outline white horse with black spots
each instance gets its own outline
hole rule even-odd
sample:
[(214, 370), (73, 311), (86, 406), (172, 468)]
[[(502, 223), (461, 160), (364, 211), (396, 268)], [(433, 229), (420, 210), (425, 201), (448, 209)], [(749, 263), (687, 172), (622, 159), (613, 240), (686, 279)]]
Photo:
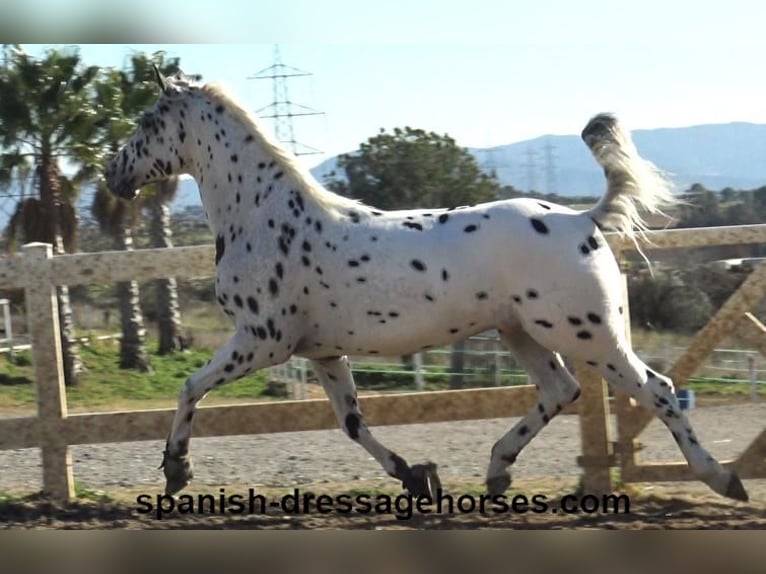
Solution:
[(699, 443), (668, 378), (649, 369), (633, 352), (624, 333), (620, 270), (600, 230), (610, 228), (632, 236), (644, 228), (637, 207), (656, 211), (673, 200), (664, 181), (640, 156), (613, 116), (602, 114), (591, 119), (581, 136), (606, 174), (606, 195), (591, 209), (581, 212), (550, 203), (526, 198), (449, 209), (381, 211), (327, 191), (271, 137), (257, 120), (218, 86), (198, 84), (180, 73), (168, 78), (156, 74), (162, 92), (155, 106), (143, 114), (137, 132), (109, 163), (105, 174), (111, 190), (122, 198), (134, 198), (139, 187), (178, 174), (190, 174), (197, 181), (208, 222), (216, 238), (216, 290), (218, 303), (235, 324), (234, 336), (183, 387), (163, 458), (167, 493), (177, 493), (193, 478), (189, 444), (196, 405), (211, 389), (298, 355), (307, 358), (329, 397), (341, 427), (413, 495), (432, 494), (439, 481), (432, 463), (410, 467), (403, 458), (379, 442), (363, 421), (347, 355), (399, 356), (449, 344), (494, 328), (538, 389), (540, 402), (493, 446), (486, 481), (489, 494), (502, 494), (511, 483), (509, 468), (523, 448), (554, 416), (579, 396), (579, 384), (566, 368), (561, 356), (586, 362), (615, 388), (633, 397), (667, 425), (694, 473), (717, 493), (743, 501), (748, 497), (737, 475), (720, 464)]

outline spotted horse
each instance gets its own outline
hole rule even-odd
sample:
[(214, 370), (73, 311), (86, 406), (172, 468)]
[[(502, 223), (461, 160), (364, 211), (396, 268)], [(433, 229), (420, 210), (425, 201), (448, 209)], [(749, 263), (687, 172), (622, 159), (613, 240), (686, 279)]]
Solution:
[(169, 78), (156, 73), (161, 92), (156, 104), (142, 115), (137, 132), (109, 162), (104, 175), (113, 194), (133, 199), (142, 186), (184, 173), (195, 178), (210, 228), (216, 237), (216, 300), (235, 325), (233, 336), (183, 386), (163, 458), (167, 494), (176, 493), (188, 484), (193, 475), (189, 444), (196, 405), (209, 391), (255, 371), (286, 361), (292, 354), (308, 358), (330, 401), (341, 427), (413, 495), (432, 495), (439, 482), (434, 463), (411, 465), (379, 441), (363, 421), (347, 355), (399, 356), (449, 344), (494, 328), (538, 388), (539, 402), (493, 446), (485, 480), (489, 494), (502, 494), (511, 483), (509, 468), (529, 441), (581, 392), (561, 357), (587, 362), (615, 389), (623, 391), (653, 412), (669, 429), (695, 475), (719, 494), (743, 501), (748, 497), (738, 476), (715, 460), (701, 444), (675, 396), (671, 380), (640, 361), (625, 338), (619, 267), (601, 232), (609, 228), (634, 238), (646, 228), (638, 208), (655, 213), (674, 201), (670, 188), (655, 168), (641, 157), (615, 117), (604, 113), (591, 118), (581, 136), (606, 175), (606, 192), (593, 208), (581, 212), (530, 197), (447, 209), (383, 211), (325, 190), (267, 131), (261, 123), (219, 86), (198, 83), (180, 72)]

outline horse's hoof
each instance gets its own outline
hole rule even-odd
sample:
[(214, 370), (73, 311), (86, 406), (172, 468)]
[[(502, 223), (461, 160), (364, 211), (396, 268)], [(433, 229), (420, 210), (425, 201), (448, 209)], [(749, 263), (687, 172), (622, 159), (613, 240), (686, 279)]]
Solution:
[(191, 457), (188, 455), (174, 456), (165, 451), (162, 466), (166, 481), (165, 494), (174, 495), (188, 485), (193, 477), (193, 466)]
[(732, 472), (725, 492), (723, 494), (728, 497), (739, 501), (748, 502), (749, 497), (740, 479), (736, 473)]
[(405, 487), (412, 496), (417, 497), (427, 497), (433, 500), (441, 489), (441, 483), (437, 471), (437, 465), (431, 462), (411, 466), (409, 480), (405, 482)]
[(491, 496), (503, 495), (509, 487), (511, 483), (511, 479), (510, 474), (506, 473), (505, 474), (492, 477), (487, 479), (486, 483), (488, 494)]

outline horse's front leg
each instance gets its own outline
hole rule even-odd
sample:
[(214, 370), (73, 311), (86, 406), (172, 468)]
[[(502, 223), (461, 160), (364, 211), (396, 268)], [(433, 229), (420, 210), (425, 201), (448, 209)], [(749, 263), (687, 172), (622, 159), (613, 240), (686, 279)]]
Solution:
[(177, 409), (163, 455), (162, 467), (166, 478), (166, 494), (174, 494), (184, 488), (193, 477), (193, 468), (189, 448), (193, 417), (198, 403), (213, 388), (238, 379), (243, 376), (274, 363), (268, 356), (269, 352), (268, 344), (257, 345), (255, 337), (243, 331), (237, 331), (227, 344), (219, 349), (208, 363), (188, 378), (180, 393)]
[(428, 496), (433, 498), (441, 487), (435, 464), (431, 462), (409, 466), (404, 459), (380, 443), (372, 434), (364, 422), (358, 403), (356, 389), (348, 361), (346, 357), (335, 357), (321, 360), (311, 360), (312, 367), (328, 396), (341, 427), (350, 438), (360, 444), (370, 455), (374, 457), (389, 475), (402, 481), (402, 486), (414, 496)]

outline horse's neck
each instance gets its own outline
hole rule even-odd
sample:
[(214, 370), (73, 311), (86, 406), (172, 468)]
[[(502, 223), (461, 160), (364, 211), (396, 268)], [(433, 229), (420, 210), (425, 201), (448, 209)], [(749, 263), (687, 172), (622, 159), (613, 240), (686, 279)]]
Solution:
[[(195, 176), (200, 192), (201, 200), (207, 216), (209, 225), (214, 233), (230, 233), (233, 225), (235, 230), (241, 225), (253, 225), (257, 219), (265, 217), (267, 212), (273, 209), (274, 200), (279, 196), (284, 197), (288, 192), (289, 178), (282, 168), (281, 161), (269, 146), (252, 133), (250, 128), (235, 121), (212, 121), (201, 124), (198, 137), (201, 144), (195, 146)], [(281, 171), (282, 175), (275, 179), (275, 175)]]

